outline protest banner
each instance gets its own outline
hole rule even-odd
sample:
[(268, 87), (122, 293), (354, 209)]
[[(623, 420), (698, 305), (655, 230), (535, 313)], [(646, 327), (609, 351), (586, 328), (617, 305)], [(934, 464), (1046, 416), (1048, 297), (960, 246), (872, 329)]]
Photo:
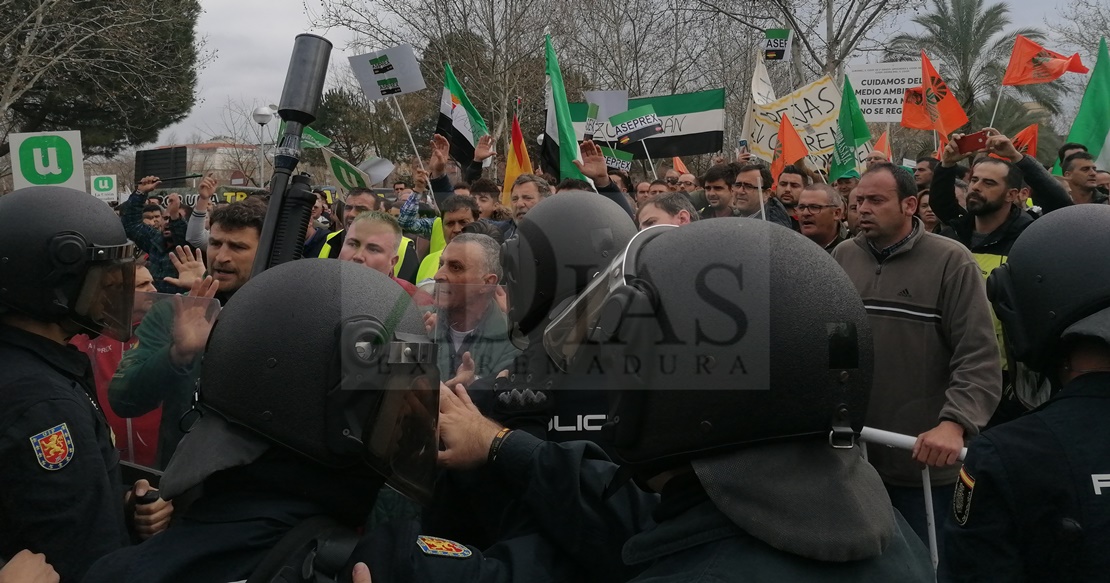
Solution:
[(628, 92), (624, 90), (615, 90), (613, 91), (588, 91), (584, 92), (588, 110), (584, 139), (593, 139), (596, 131), (603, 127), (604, 121), (629, 109), (628, 101)]
[(336, 155), (329, 148), (321, 148), (325, 158), (325, 165), (330, 173), (336, 181), (344, 190), (348, 192), (354, 188), (368, 188), (373, 184), (367, 174), (347, 161)]
[(13, 133), (9, 135), (10, 153), (10, 163), (12, 168), (14, 188), (18, 189), (36, 186), (60, 186), (81, 191), (85, 190), (84, 166), (80, 131), (55, 131), (57, 132)]
[(114, 202), (123, 202), (119, 198), (116, 175), (99, 175), (90, 177), (90, 194), (107, 203)]
[(750, 134), (747, 138), (752, 154), (764, 160), (771, 161), (778, 143), (777, 136), (782, 114), (787, 114), (802, 138), (809, 153), (813, 166), (826, 168), (834, 150), (836, 142), (835, 135), (837, 129), (841, 98), (839, 91), (831, 77), (825, 76), (820, 79), (766, 105), (756, 105)]
[(783, 61), (790, 60), (793, 31), (789, 29), (766, 29), (763, 47), (764, 60), (771, 61)]
[(631, 172), (633, 156), (632, 152), (625, 152), (604, 147), (601, 147), (602, 154), (604, 155), (607, 167), (612, 170), (616, 171)]
[(902, 106), (906, 90), (921, 86), (921, 61), (913, 61), (854, 65), (848, 74), (855, 89), (860, 108), (866, 121), (873, 123), (898, 123), (902, 121)]
[(349, 58), (350, 65), (363, 91), (372, 102), (388, 97), (423, 90), (426, 86), (418, 63), (411, 45), (400, 45)]
[[(724, 89), (713, 89), (699, 92), (662, 96), (633, 98), (628, 100), (628, 108), (633, 109), (647, 105), (651, 105), (665, 132), (643, 139), (653, 158), (667, 158), (720, 152), (724, 143), (724, 112), (725, 94)], [(612, 124), (606, 121), (594, 130), (594, 141), (602, 146), (632, 153), (635, 159), (645, 159), (644, 149), (640, 144), (632, 143), (619, 145), (616, 131)], [(588, 105), (582, 102), (569, 103), (570, 113), (574, 123), (574, 134), (580, 136), (585, 134)]]
[(614, 128), (618, 143), (624, 145), (636, 142), (664, 132), (661, 121), (650, 105), (645, 105), (610, 117), (609, 122)]

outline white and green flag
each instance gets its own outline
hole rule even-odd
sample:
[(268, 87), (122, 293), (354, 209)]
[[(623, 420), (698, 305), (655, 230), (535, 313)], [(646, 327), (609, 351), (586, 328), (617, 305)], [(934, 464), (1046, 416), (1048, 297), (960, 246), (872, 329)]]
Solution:
[(346, 193), (355, 188), (370, 188), (373, 183), (367, 174), (354, 165), (343, 159), (327, 148), (322, 148), (327, 168), (329, 172)]
[(441, 98), (440, 113), (435, 133), (442, 135), (450, 142), (450, 156), (464, 166), (472, 161), (479, 138), (490, 133), (483, 119), (467, 96), (461, 85), (455, 76), (449, 63), (445, 63), (445, 83)]
[[(1105, 36), (1100, 41), (1098, 57), (1092, 71), (1078, 111), (1068, 134), (1067, 141), (1085, 145), (1090, 153), (1095, 159), (1098, 168), (1110, 168), (1110, 54)], [(1059, 160), (1056, 167), (1059, 169)]]
[(544, 168), (562, 180), (567, 178), (586, 179), (573, 162), (582, 160), (576, 136), (584, 135), (586, 116), (588, 107), (583, 104), (582, 121), (584, 125), (576, 130), (572, 120), (561, 73), (550, 35), (545, 36), (545, 47), (547, 86), (546, 96), (547, 112), (547, 122), (541, 152)]
[[(663, 133), (656, 133), (643, 140), (653, 158), (667, 158), (721, 152), (724, 140), (724, 116), (725, 94), (724, 89), (714, 89), (693, 93), (628, 99), (628, 109), (633, 110), (650, 105), (663, 129)], [(621, 145), (616, 127), (608, 120), (599, 119), (599, 126), (594, 128), (594, 141), (602, 146), (632, 153), (636, 159), (645, 159), (644, 146), (634, 142)], [(574, 123), (575, 136), (585, 134), (588, 112), (588, 104), (579, 102), (569, 104), (569, 110)]]

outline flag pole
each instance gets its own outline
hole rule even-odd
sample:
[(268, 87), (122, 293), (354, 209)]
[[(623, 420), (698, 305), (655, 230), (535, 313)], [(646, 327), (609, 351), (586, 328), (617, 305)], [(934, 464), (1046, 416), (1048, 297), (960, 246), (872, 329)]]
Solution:
[[(403, 112), (395, 95), (393, 95), (391, 100), (401, 119), (417, 160), (419, 166), (422, 171), (427, 172), (425, 168), (421, 157), (416, 145), (407, 121), (404, 116)], [(434, 199), (434, 192), (431, 185), (431, 177), (427, 176), (428, 184), (427, 183), (428, 192), (431, 196), (431, 202), (434, 207)]]
[(646, 139), (640, 140), (647, 158), (647, 161), (650, 166), (652, 170), (654, 179), (658, 181), (658, 176), (653, 162), (650, 154), (647, 147), (646, 143)]
[(891, 126), (890, 122), (886, 122), (887, 145), (889, 157), (889, 161), (894, 164), (893, 147), (893, 140), (891, 130)]
[(987, 126), (993, 128), (996, 117), (1003, 94), (1004, 86), (1000, 86), (999, 94), (996, 101), (996, 105), (989, 124)]

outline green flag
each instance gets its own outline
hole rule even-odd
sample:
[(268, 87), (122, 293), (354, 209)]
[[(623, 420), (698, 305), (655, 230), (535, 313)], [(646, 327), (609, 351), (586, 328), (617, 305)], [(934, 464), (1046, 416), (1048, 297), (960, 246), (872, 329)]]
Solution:
[(871, 135), (861, 110), (854, 90), (847, 75), (845, 75), (835, 143), (829, 176), (831, 182), (843, 177), (859, 177), (855, 152), (857, 147), (871, 139)]
[(579, 147), (574, 129), (561, 73), (550, 35), (545, 35), (546, 74), (547, 78), (547, 121), (542, 150), (545, 167), (561, 179), (571, 178), (585, 180), (584, 176), (573, 162), (581, 159)]
[[(332, 140), (309, 127), (305, 126), (302, 133), (301, 144), (301, 149), (318, 148), (324, 148), (330, 145)], [(285, 125), (283, 120), (279, 125), (277, 136), (278, 139), (284, 135)]]
[[(1068, 134), (1067, 141), (1085, 145), (1099, 168), (1110, 168), (1110, 54), (1105, 36), (1100, 41), (1098, 57), (1085, 90), (1079, 109)], [(1061, 169), (1058, 159), (1054, 173), (1061, 174)]]

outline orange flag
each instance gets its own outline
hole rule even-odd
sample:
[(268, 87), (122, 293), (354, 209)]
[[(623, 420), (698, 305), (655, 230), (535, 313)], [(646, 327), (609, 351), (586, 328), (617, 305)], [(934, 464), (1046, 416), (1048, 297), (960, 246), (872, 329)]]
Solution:
[(510, 206), (510, 197), (513, 183), (520, 174), (532, 174), (533, 170), (517, 116), (514, 115), (511, 131), (511, 143), (507, 158), (503, 190), (501, 201), (503, 205)]
[(890, 146), (887, 132), (884, 132), (878, 139), (874, 145), (873, 150), (883, 152), (887, 155), (888, 162), (892, 157), (892, 150)]
[(779, 177), (786, 165), (794, 163), (808, 155), (809, 152), (802, 139), (786, 115), (782, 114), (778, 136), (779, 143), (775, 150), (771, 170), (774, 182), (777, 183)]
[(933, 130), (933, 124), (925, 107), (924, 96), (924, 91), (922, 87), (914, 87), (907, 90), (904, 96), (901, 125), (910, 129)]
[(686, 166), (680, 157), (674, 155), (673, 160), (673, 168), (678, 172), (682, 174), (688, 174), (690, 173)]
[(1066, 72), (1072, 72), (1084, 74), (1090, 70), (1082, 64), (1078, 53), (1068, 57), (1045, 48), (1021, 35), (1017, 35), (1010, 61), (1002, 81), (1002, 85), (1015, 86), (1050, 82), (1060, 77)]
[(968, 117), (954, 95), (950, 91), (948, 86), (936, 71), (923, 50), (922, 54), (922, 75), (926, 110), (933, 126), (939, 133), (948, 135), (968, 122)]
[(1037, 145), (1039, 130), (1038, 124), (1032, 124), (1018, 133), (1012, 138), (1012, 142), (1019, 152), (1031, 157), (1036, 157), (1037, 151)]
[(949, 141), (946, 135), (942, 133), (938, 133), (939, 141), (939, 146), (937, 151), (934, 157), (939, 160), (943, 159), (942, 158), (942, 154), (947, 145)]

